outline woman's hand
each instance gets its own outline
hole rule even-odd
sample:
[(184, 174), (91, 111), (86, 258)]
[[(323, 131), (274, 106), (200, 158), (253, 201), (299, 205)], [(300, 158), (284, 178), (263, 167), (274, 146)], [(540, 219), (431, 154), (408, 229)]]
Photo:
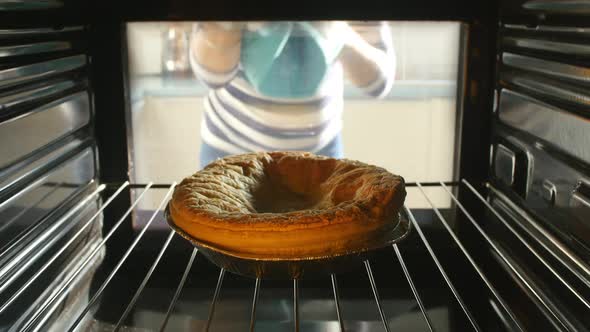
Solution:
[(377, 36), (377, 43), (382, 45), (382, 48), (377, 47), (368, 42), (365, 37), (355, 30), (349, 24), (339, 26), (344, 37), (344, 46), (339, 56), (341, 62), (347, 77), (354, 85), (364, 90), (368, 94), (373, 96), (380, 97), (388, 93), (391, 87), (395, 73), (395, 56), (391, 42), (391, 36), (389, 31), (389, 27), (385, 24), (372, 26), (371, 29), (363, 32), (364, 36), (370, 33)]
[(246, 25), (242, 23), (230, 22), (203, 22), (196, 25), (197, 38), (205, 42), (210, 48), (216, 48), (229, 49), (236, 46), (241, 42), (242, 30)]
[(235, 76), (240, 59), (241, 41), (244, 24), (237, 22), (204, 22), (195, 24), (190, 40), (190, 49), (191, 65), (196, 75), (206, 84), (212, 87), (217, 87), (227, 83)]

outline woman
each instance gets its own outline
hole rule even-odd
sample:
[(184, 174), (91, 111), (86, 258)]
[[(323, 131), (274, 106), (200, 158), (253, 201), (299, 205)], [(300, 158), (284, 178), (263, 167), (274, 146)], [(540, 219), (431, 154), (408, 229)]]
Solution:
[(342, 144), (341, 140), (343, 97), (343, 81), (345, 77), (354, 85), (369, 95), (379, 97), (386, 95), (392, 86), (395, 70), (395, 57), (388, 25), (380, 23), (357, 31), (344, 22), (310, 22), (244, 23), (208, 22), (196, 24), (191, 35), (190, 50), (191, 66), (197, 77), (211, 88), (205, 99), (205, 112), (201, 127), (202, 142), (200, 158), (201, 168), (219, 157), (252, 151), (293, 150), (308, 151), (333, 157), (342, 157)]

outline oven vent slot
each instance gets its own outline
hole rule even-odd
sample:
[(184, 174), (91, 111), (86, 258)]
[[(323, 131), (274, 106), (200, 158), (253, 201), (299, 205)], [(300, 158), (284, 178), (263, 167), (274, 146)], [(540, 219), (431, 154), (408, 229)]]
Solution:
[(49, 10), (63, 7), (65, 2), (58, 0), (12, 0), (0, 3), (0, 10), (7, 11), (28, 11), (45, 10)]
[(57, 100), (38, 109), (33, 110), (18, 117), (10, 119), (0, 123), (0, 139), (5, 145), (6, 150), (0, 155), (0, 170), (11, 166), (48, 145), (72, 134), (90, 124), (91, 118), (88, 92), (82, 92)]
[(503, 47), (510, 48), (523, 49), (533, 51), (546, 51), (546, 52), (586, 57), (590, 57), (590, 45), (552, 41), (540, 39), (525, 38), (509, 37), (503, 38)]
[(507, 52), (502, 55), (502, 61), (504, 65), (535, 73), (542, 74), (558, 79), (561, 79), (569, 81), (573, 83), (579, 83), (585, 85), (590, 85), (590, 68), (545, 60), (528, 56), (525, 56)]
[(584, 0), (531, 0), (523, 3), (523, 8), (528, 10), (555, 13), (578, 14), (590, 14), (590, 1)]
[(30, 81), (45, 79), (79, 69), (83, 68), (86, 64), (86, 56), (82, 55), (69, 56), (69, 57), (54, 59), (42, 62), (34, 63), (6, 69), (0, 70), (0, 88), (3, 89), (14, 85), (26, 83)]

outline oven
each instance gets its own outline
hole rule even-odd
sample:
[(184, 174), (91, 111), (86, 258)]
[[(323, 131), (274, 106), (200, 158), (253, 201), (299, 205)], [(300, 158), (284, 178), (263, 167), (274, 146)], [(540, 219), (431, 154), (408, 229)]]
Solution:
[[(419, 331), (590, 331), (590, 2), (583, 0), (532, 0), (473, 2), (460, 0), (370, 1), (334, 4), (307, 1), (254, 3), (233, 1), (107, 1), (17, 0), (0, 2), (0, 260), (0, 330), (6, 331)], [(378, 124), (381, 131), (402, 132), (400, 142), (387, 135), (379, 147), (357, 147), (358, 155), (404, 158), (410, 170), (420, 164), (442, 172), (407, 180), (408, 200), (401, 213), (413, 226), (409, 237), (343, 273), (290, 280), (251, 279), (227, 272), (210, 263), (197, 249), (168, 228), (163, 211), (177, 181), (190, 174), (169, 172), (192, 155), (178, 150), (184, 141), (173, 135), (182, 123), (183, 116), (168, 128), (141, 126), (137, 109), (162, 92), (189, 99), (200, 92), (185, 84), (187, 63), (179, 54), (176, 35), (186, 21), (349, 20), (353, 22), (390, 21), (406, 29), (432, 21), (433, 44), (449, 21), (454, 43), (439, 50), (453, 49), (453, 83), (436, 79), (425, 88), (410, 80), (393, 87), (394, 94), (432, 93), (450, 96), (450, 116), (408, 120), (378, 118), (374, 125), (361, 125), (357, 131), (369, 138)], [(135, 37), (148, 22), (165, 22), (165, 29), (156, 31), (164, 66), (167, 60), (178, 61), (155, 77), (133, 77), (137, 62), (153, 52), (151, 41)], [(450, 134), (445, 149), (437, 149), (434, 124), (445, 122)], [(153, 124), (167, 123), (175, 107), (166, 107)], [(426, 64), (435, 63), (437, 54), (422, 54)], [(429, 136), (431, 149), (423, 149), (421, 137)], [(176, 146), (160, 144), (168, 134)], [(411, 153), (425, 150), (420, 161)], [(410, 62), (413, 55), (398, 54)], [(359, 108), (378, 107), (370, 102)]]

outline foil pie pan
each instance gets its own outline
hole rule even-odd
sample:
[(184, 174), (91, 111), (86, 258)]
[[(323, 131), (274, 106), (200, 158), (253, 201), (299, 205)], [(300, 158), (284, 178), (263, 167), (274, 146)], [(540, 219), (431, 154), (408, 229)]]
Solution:
[(259, 258), (218, 248), (206, 242), (196, 239), (175, 224), (169, 213), (168, 206), (165, 211), (166, 220), (172, 229), (199, 249), (201, 253), (215, 265), (233, 273), (247, 277), (269, 279), (300, 279), (306, 277), (319, 277), (335, 273), (344, 272), (370, 258), (377, 251), (392, 245), (404, 239), (409, 233), (411, 229), (411, 224), (404, 212), (399, 214), (399, 222), (395, 228), (367, 242), (362, 246), (336, 255), (308, 257), (298, 257), (286, 259), (282, 258)]

